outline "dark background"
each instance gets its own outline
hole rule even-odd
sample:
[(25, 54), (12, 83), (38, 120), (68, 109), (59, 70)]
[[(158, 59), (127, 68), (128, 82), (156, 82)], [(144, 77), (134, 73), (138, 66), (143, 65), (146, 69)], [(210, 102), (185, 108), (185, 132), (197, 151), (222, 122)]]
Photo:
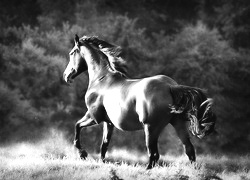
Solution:
[[(75, 33), (81, 36), (86, 35), (97, 35), (107, 41), (122, 46), (131, 77), (137, 78), (159, 74), (165, 74), (175, 79), (178, 83), (207, 89), (209, 96), (215, 99), (214, 110), (219, 118), (216, 127), (218, 135), (213, 135), (203, 140), (192, 138), (198, 153), (226, 153), (245, 154), (250, 152), (250, 123), (249, 119), (250, 113), (250, 0), (136, 0), (113, 1), (109, 0), (21, 0), (0, 0), (0, 141), (1, 145), (23, 141), (36, 141), (45, 135), (48, 129), (53, 128), (63, 131), (67, 135), (68, 140), (72, 141), (74, 132), (74, 123), (83, 116), (86, 110), (84, 96), (88, 82), (87, 74), (80, 75), (72, 86), (67, 86), (62, 79), (62, 74), (68, 61), (68, 54), (73, 45), (73, 38)], [(140, 150), (145, 151), (143, 132), (125, 132), (115, 131), (111, 146)], [(165, 129), (160, 139), (160, 149), (162, 153), (168, 152), (177, 153), (182, 152), (182, 147), (171, 126)], [(102, 126), (97, 126), (82, 130), (82, 143), (90, 150), (98, 153), (102, 132)]]

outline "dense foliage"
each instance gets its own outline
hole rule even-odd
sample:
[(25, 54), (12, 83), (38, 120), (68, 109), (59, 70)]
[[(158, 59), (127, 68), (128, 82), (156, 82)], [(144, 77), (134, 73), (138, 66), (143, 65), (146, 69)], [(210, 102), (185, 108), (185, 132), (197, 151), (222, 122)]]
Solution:
[[(245, 20), (250, 11), (249, 1), (227, 1), (221, 0), (217, 1), (201, 0), (182, 1), (164, 0), (114, 1), (110, 0), (80, 1), (56, 0), (52, 1), (38, 0), (31, 1), (3, 0), (0, 4), (0, 122), (0, 142), (5, 143), (10, 141), (35, 140), (40, 137), (47, 128), (52, 126), (63, 130), (68, 134), (69, 139), (73, 138), (74, 124), (85, 112), (84, 96), (88, 82), (87, 75), (80, 75), (72, 86), (67, 86), (62, 79), (62, 74), (68, 61), (68, 53), (72, 46), (72, 40), (75, 33), (82, 35), (96, 35), (108, 41), (122, 46), (127, 63), (130, 76), (136, 78), (160, 74), (168, 75), (181, 84), (189, 85), (207, 89), (209, 95), (215, 99), (215, 108), (218, 118), (217, 127), (218, 135), (211, 136), (204, 140), (194, 140), (197, 148), (198, 152), (227, 152), (244, 153), (249, 152), (250, 137), (248, 130), (250, 126), (249, 116), (250, 112), (250, 68), (249, 21)], [(144, 137), (143, 132), (126, 133), (117, 131), (114, 136), (112, 144), (119, 147), (124, 146), (135, 149), (144, 150)], [(85, 145), (95, 150), (100, 143), (101, 135), (101, 127), (94, 127), (82, 130), (83, 141)], [(173, 136), (173, 130), (169, 126), (160, 138), (161, 151), (171, 150), (175, 153), (180, 151), (179, 143), (174, 142), (178, 139)]]

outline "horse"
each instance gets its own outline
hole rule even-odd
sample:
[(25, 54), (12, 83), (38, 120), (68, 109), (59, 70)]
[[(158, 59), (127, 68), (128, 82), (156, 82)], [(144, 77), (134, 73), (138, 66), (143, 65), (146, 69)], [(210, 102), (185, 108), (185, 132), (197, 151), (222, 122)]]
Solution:
[(167, 124), (172, 124), (184, 146), (186, 154), (191, 162), (195, 162), (196, 158), (195, 154), (195, 150), (190, 140), (189, 133), (185, 122), (190, 121), (189, 129), (197, 138), (202, 138), (214, 131), (216, 116), (212, 110), (213, 99), (207, 97), (205, 91), (199, 88), (182, 85), (180, 85), (170, 77), (163, 75), (159, 75), (138, 79), (134, 79), (128, 78), (126, 71), (127, 68), (121, 55), (121, 47), (109, 43), (94, 36), (84, 36), (80, 38), (75, 34), (74, 42), (74, 46), (69, 54), (69, 62), (64, 72), (63, 77), (66, 83), (72, 83), (74, 79), (80, 74), (86, 71), (88, 72), (89, 80), (88, 87), (85, 96), (85, 102), (88, 110), (82, 118), (76, 122), (75, 129), (74, 146), (78, 149), (81, 159), (87, 158), (87, 153), (82, 147), (80, 143), (80, 133), (82, 128), (103, 123), (103, 136), (101, 146), (101, 158), (104, 162), (114, 127), (123, 131), (129, 131), (144, 130), (147, 150), (149, 159), (147, 169), (153, 168), (159, 159), (158, 144), (158, 139), (162, 131)]

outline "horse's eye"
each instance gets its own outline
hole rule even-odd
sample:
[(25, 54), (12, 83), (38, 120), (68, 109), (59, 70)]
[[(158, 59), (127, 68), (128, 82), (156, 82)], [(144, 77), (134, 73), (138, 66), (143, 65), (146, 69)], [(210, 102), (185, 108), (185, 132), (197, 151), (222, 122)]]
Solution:
[(75, 50), (70, 52), (69, 55), (72, 55), (76, 53), (77, 49), (75, 49)]

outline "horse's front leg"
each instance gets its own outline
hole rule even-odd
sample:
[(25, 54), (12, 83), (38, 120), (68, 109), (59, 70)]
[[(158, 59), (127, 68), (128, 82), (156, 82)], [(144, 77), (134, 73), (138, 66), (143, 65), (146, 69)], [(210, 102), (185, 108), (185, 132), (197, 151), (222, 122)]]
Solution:
[(87, 157), (87, 153), (86, 151), (82, 149), (80, 142), (80, 133), (82, 128), (85, 127), (91, 126), (96, 124), (96, 123), (90, 116), (89, 112), (86, 112), (86, 113), (83, 118), (80, 119), (80, 120), (76, 122), (75, 127), (75, 132), (74, 145), (78, 150), (80, 154), (80, 156), (83, 160), (84, 159)]
[(106, 151), (107, 153), (108, 146), (110, 142), (114, 127), (114, 125), (112, 123), (104, 122), (103, 127), (103, 137), (101, 147), (101, 158), (104, 162)]

